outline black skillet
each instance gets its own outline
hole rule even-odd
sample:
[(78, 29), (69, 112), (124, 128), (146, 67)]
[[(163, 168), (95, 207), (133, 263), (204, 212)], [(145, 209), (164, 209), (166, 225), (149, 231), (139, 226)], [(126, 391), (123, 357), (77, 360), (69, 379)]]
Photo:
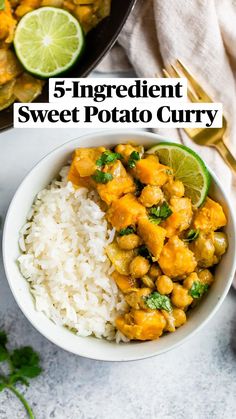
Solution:
[[(102, 21), (97, 27), (90, 32), (86, 38), (86, 49), (80, 61), (67, 73), (62, 77), (86, 77), (98, 64), (112, 46), (116, 40), (136, 0), (112, 0), (112, 7), (110, 16)], [(0, 112), (0, 131), (12, 127), (13, 123), (13, 105), (8, 108)], [(48, 85), (46, 84), (41, 95), (35, 100), (38, 102), (48, 102)]]

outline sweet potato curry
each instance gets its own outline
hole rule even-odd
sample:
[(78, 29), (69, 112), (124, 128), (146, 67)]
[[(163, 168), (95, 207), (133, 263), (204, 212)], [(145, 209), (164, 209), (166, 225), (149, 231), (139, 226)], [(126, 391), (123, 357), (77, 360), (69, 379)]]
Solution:
[(219, 230), (228, 222), (220, 204), (208, 197), (200, 208), (194, 208), (189, 198), (185, 196), (185, 189), (182, 182), (174, 178), (171, 168), (161, 164), (155, 154), (146, 154), (143, 147), (126, 144), (119, 144), (112, 151), (103, 147), (95, 148), (81, 148), (75, 150), (68, 177), (75, 187), (84, 187), (98, 191), (109, 224), (116, 230), (114, 241), (106, 248), (106, 252), (114, 267), (112, 277), (124, 295), (129, 308), (126, 314), (116, 319), (116, 328), (128, 338), (134, 340), (150, 340), (158, 338), (165, 332), (173, 332), (186, 322), (186, 314), (206, 293), (214, 280), (212, 269), (220, 260), (227, 248), (227, 238), (225, 233)]
[(0, 6), (0, 110), (4, 109), (16, 100), (23, 102), (31, 102), (41, 93), (43, 85), (43, 81), (35, 78), (23, 70), (18, 60), (12, 47), (16, 27), (19, 21), (25, 14), (34, 10), (40, 7), (48, 6), (62, 8), (73, 14), (81, 24), (85, 33), (89, 31), (99, 23), (104, 18), (110, 14), (111, 0), (4, 0), (2, 10)]

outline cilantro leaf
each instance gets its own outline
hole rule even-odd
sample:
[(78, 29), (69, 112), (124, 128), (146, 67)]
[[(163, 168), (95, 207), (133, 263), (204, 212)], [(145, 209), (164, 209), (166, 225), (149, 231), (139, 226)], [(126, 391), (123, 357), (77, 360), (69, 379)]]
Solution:
[(29, 386), (28, 378), (32, 378), (36, 377), (40, 374), (42, 370), (39, 364), (39, 356), (32, 348), (27, 346), (22, 348), (16, 349), (12, 352), (8, 350), (6, 346), (7, 342), (7, 336), (5, 332), (0, 330), (0, 361), (6, 361), (8, 364), (11, 372), (7, 375), (0, 375), (0, 392), (6, 388), (14, 393), (15, 395), (21, 402), (25, 408), (30, 418), (34, 419), (34, 415), (31, 408), (22, 393), (20, 393), (15, 385), (17, 382), (21, 382), (27, 386)]
[(186, 238), (183, 239), (184, 242), (191, 242), (195, 240), (199, 237), (199, 229), (195, 230), (196, 229), (192, 229), (188, 231)]
[(99, 170), (96, 170), (94, 174), (92, 175), (92, 179), (95, 180), (96, 183), (100, 183), (105, 184), (112, 180), (113, 179), (113, 175), (109, 173), (104, 172)]
[(140, 160), (140, 155), (137, 151), (133, 151), (130, 155), (127, 165), (130, 169), (134, 168), (136, 164), (136, 162)]
[(4, 382), (0, 382), (0, 392), (6, 388), (6, 384)]
[(130, 226), (129, 227), (121, 229), (118, 234), (119, 236), (123, 236), (135, 233), (136, 231), (136, 229), (134, 227)]
[(7, 340), (7, 336), (5, 332), (0, 330), (0, 362), (3, 362), (8, 359), (8, 352), (6, 348)]
[(170, 298), (165, 295), (162, 295), (157, 292), (154, 292), (148, 295), (149, 296), (144, 297), (145, 304), (151, 309), (161, 309), (170, 312), (172, 309)]
[(149, 220), (154, 223), (157, 224), (166, 219), (172, 214), (172, 211), (167, 202), (165, 201), (163, 204), (156, 206), (151, 207), (149, 211)]
[(204, 284), (199, 281), (195, 281), (192, 286), (190, 290), (189, 291), (189, 295), (190, 295), (195, 299), (201, 298), (208, 290), (209, 289), (209, 285), (208, 284)]
[(146, 246), (144, 245), (143, 245), (139, 247), (138, 250), (138, 255), (142, 256), (151, 262), (152, 262), (152, 256), (150, 252)]
[(134, 195), (137, 197), (138, 197), (141, 195), (142, 189), (146, 186), (137, 179), (134, 179), (135, 184), (136, 188)]
[(0, 345), (0, 362), (2, 362), (8, 359), (8, 352), (6, 348), (2, 345)]
[(119, 160), (123, 158), (122, 157), (120, 153), (116, 153), (109, 150), (104, 151), (102, 154), (96, 162), (96, 165), (99, 167), (106, 166), (104, 165), (112, 163), (114, 162), (119, 159)]
[(14, 372), (9, 375), (8, 380), (9, 384), (12, 385), (18, 382), (22, 383), (23, 384), (28, 387), (30, 385), (26, 378), (22, 376), (21, 376), (19, 372)]
[(22, 366), (19, 370), (18, 372), (21, 376), (29, 378), (34, 378), (38, 376), (42, 371), (42, 369), (38, 366)]
[(5, 332), (4, 331), (0, 331), (0, 345), (5, 346), (7, 343), (7, 336)]
[(38, 366), (39, 362), (39, 358), (38, 353), (34, 352), (32, 348), (27, 346), (28, 347), (24, 347), (17, 349), (14, 350), (11, 356), (11, 360), (14, 367), (16, 368), (20, 368), (24, 366)]

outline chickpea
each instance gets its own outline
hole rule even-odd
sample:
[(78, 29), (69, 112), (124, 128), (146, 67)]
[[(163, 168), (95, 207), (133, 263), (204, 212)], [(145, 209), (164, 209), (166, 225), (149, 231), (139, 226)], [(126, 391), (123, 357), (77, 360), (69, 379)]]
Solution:
[(117, 242), (120, 248), (124, 250), (131, 250), (137, 247), (141, 244), (141, 240), (139, 236), (135, 234), (127, 234), (129, 235), (119, 236), (117, 238)]
[(63, 3), (63, 8), (64, 8), (72, 12), (73, 11), (74, 11), (76, 6), (74, 5), (76, 4), (74, 4), (68, 0), (64, 0)]
[(157, 204), (161, 201), (163, 200), (163, 193), (161, 189), (157, 186), (148, 185), (144, 187), (139, 198), (139, 201), (146, 207), (152, 207), (152, 206)]
[(130, 274), (135, 278), (140, 278), (142, 277), (148, 272), (150, 265), (148, 261), (148, 260), (141, 256), (136, 256), (132, 261), (130, 264)]
[(27, 13), (32, 11), (33, 9), (32, 7), (27, 5), (28, 4), (22, 4), (18, 6), (15, 12), (16, 16), (20, 18), (21, 17), (22, 17)]
[[(92, 10), (89, 6), (85, 5), (83, 7), (77, 6), (74, 11), (75, 15), (80, 21), (80, 22), (84, 22), (88, 21), (89, 17), (90, 19), (92, 15)], [(72, 4), (73, 6), (73, 3)]]
[(192, 286), (195, 281), (199, 281), (199, 278), (196, 272), (191, 273), (185, 280), (184, 279), (183, 285), (185, 288), (189, 290)]
[(129, 306), (135, 309), (142, 309), (140, 308), (146, 309), (147, 307), (143, 298), (151, 293), (151, 289), (149, 288), (142, 288), (140, 289), (136, 289), (133, 291), (125, 295), (125, 299)]
[(169, 294), (172, 292), (173, 288), (173, 283), (171, 279), (167, 276), (166, 275), (162, 275), (160, 276), (159, 276), (156, 282), (156, 286), (159, 293), (162, 294)]
[(115, 151), (116, 152), (120, 154), (121, 154), (125, 161), (126, 162), (127, 162), (132, 152), (135, 151), (139, 152), (140, 155), (142, 155), (144, 151), (143, 147), (141, 146), (133, 146), (130, 144), (120, 144), (116, 146)]
[(198, 273), (199, 281), (203, 283), (204, 284), (211, 285), (214, 280), (214, 278), (212, 274), (208, 269), (205, 269), (203, 270)]
[(155, 288), (155, 285), (153, 279), (147, 275), (144, 275), (141, 279), (143, 283), (145, 286), (150, 288), (153, 289)]
[(60, 7), (62, 7), (63, 1), (64, 0), (42, 0), (41, 5), (42, 6)]
[(199, 237), (194, 241), (195, 242), (190, 243), (189, 247), (194, 254), (199, 266), (203, 268), (206, 268), (212, 266), (216, 261), (214, 257), (215, 249), (212, 236), (213, 235), (209, 234), (200, 233)]
[(177, 180), (176, 181), (170, 180), (172, 181), (167, 182), (163, 187), (164, 192), (167, 197), (167, 198), (176, 197), (183, 197), (185, 192), (183, 183), (181, 181)]
[(157, 264), (152, 264), (148, 272), (148, 274), (150, 277), (155, 279), (156, 278), (161, 275), (162, 275), (162, 272), (160, 268)]
[(32, 7), (32, 9), (40, 7), (41, 0), (23, 0), (19, 3), (21, 3), (21, 5), (28, 6)]
[(226, 252), (228, 245), (227, 237), (225, 233), (221, 232), (214, 232), (213, 242), (214, 244), (215, 249), (215, 253), (217, 256), (221, 256)]
[(193, 299), (188, 293), (188, 290), (181, 285), (179, 284), (173, 284), (173, 291), (171, 296), (171, 300), (172, 304), (178, 308), (183, 309), (187, 308), (191, 303), (192, 303)]
[(174, 308), (172, 312), (172, 314), (174, 318), (175, 327), (179, 327), (185, 323), (187, 321), (185, 312), (181, 309), (177, 308)]

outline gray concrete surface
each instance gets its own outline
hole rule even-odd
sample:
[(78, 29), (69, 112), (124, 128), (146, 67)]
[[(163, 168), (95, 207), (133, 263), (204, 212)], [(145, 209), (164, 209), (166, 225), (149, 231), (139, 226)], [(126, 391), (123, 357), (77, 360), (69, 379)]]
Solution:
[[(93, 361), (74, 356), (58, 348), (43, 337), (32, 327), (16, 305), (6, 280), (1, 259), (0, 260), (0, 326), (5, 328), (9, 335), (11, 345), (31, 345), (40, 352), (44, 372), (40, 377), (32, 381), (30, 388), (24, 391), (33, 408), (37, 419), (180, 419), (230, 419), (236, 416), (236, 292), (231, 290), (221, 308), (212, 320), (193, 338), (185, 344), (172, 352), (147, 360), (120, 364)], [(3, 219), (15, 190), (23, 177), (41, 157), (60, 144), (81, 134), (80, 130), (58, 130), (13, 130), (0, 134), (0, 214)], [(13, 395), (5, 391), (0, 394), (0, 419), (24, 419), (27, 415)]]

